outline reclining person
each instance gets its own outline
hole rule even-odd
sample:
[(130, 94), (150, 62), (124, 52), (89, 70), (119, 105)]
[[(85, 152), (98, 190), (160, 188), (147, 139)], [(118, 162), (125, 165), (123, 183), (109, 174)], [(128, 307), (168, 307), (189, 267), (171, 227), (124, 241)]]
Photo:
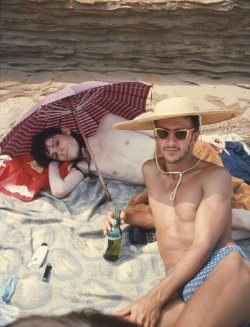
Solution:
[[(154, 157), (155, 142), (152, 134), (147, 131), (118, 131), (113, 128), (113, 124), (126, 121), (125, 119), (110, 113), (104, 116), (95, 134), (87, 139), (93, 153), (99, 168), (104, 177), (128, 182), (140, 185), (144, 185), (144, 181), (141, 170), (143, 163)], [(73, 133), (67, 128), (58, 129), (50, 128), (36, 135), (33, 141), (32, 149), (31, 153), (39, 164), (49, 167), (49, 178), (52, 195), (58, 198), (62, 198), (71, 192), (75, 186), (90, 174), (96, 174), (96, 170), (94, 165), (91, 161), (81, 136)], [(205, 140), (217, 148), (218, 152), (223, 151), (225, 144), (223, 140), (218, 136), (210, 135)], [(59, 170), (60, 162), (71, 161), (74, 163), (74, 167), (67, 176), (63, 179), (60, 174)]]
[[(196, 327), (204, 326), (209, 327), (237, 327), (250, 319), (249, 305), (250, 301), (250, 268), (242, 250), (233, 242), (231, 234), (232, 218), (231, 202), (232, 186), (231, 176), (227, 169), (202, 160), (193, 155), (193, 147), (200, 133), (199, 122), (199, 116), (205, 124), (213, 123), (232, 118), (233, 113), (228, 111), (200, 111), (193, 101), (188, 98), (172, 98), (159, 102), (156, 106), (154, 112), (125, 123), (114, 125), (119, 129), (153, 129), (158, 146), (163, 157), (158, 159), (152, 159), (144, 163), (142, 170), (148, 192), (150, 212), (121, 211), (121, 222), (140, 227), (151, 229), (155, 228), (159, 248), (166, 270), (166, 276), (145, 295), (118, 312), (117, 316), (124, 318), (146, 327), (167, 327), (171, 326)], [(104, 234), (114, 226), (113, 212), (109, 212), (103, 226)]]

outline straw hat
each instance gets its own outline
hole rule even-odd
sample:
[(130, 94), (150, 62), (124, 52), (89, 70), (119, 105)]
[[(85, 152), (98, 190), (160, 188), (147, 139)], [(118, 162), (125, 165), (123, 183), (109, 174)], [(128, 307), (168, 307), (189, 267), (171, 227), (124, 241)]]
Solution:
[(240, 114), (234, 111), (211, 110), (207, 111), (201, 111), (191, 98), (183, 97), (178, 97), (176, 98), (171, 98), (160, 101), (155, 107), (154, 112), (150, 111), (142, 114), (138, 116), (134, 119), (123, 123), (114, 124), (114, 127), (119, 130), (152, 130), (155, 126), (154, 121), (181, 116), (191, 116), (200, 115), (202, 118), (202, 124), (209, 124), (216, 123), (227, 120), (233, 118)]

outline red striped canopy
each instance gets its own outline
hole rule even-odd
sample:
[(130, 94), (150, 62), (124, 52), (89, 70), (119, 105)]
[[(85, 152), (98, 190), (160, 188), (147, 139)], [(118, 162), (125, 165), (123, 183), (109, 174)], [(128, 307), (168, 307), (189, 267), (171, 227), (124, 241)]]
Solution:
[[(77, 117), (82, 127), (84, 133), (88, 138), (95, 133), (102, 118), (107, 113), (112, 113), (129, 120), (145, 112), (146, 102), (151, 85), (138, 82), (127, 81), (97, 82), (91, 82), (83, 83), (71, 88), (67, 88), (55, 93), (40, 103), (31, 108), (25, 115), (21, 121), (10, 131), (0, 144), (1, 153), (13, 157), (19, 156), (30, 152), (33, 136), (47, 128), (54, 127), (66, 127), (70, 128), (72, 132), (79, 133), (72, 110), (75, 111)], [(48, 99), (58, 99), (56, 100), (48, 103)]]

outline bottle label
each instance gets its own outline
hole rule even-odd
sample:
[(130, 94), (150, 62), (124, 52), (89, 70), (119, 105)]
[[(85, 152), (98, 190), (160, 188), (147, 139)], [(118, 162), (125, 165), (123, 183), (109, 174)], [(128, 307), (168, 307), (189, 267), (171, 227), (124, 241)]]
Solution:
[(108, 237), (106, 234), (105, 241), (103, 251), (103, 253), (105, 253), (108, 247)]
[(104, 259), (111, 261), (114, 261), (118, 259), (119, 257), (120, 251), (121, 239), (117, 240), (110, 240), (107, 236), (105, 239), (105, 244), (104, 253), (103, 255)]

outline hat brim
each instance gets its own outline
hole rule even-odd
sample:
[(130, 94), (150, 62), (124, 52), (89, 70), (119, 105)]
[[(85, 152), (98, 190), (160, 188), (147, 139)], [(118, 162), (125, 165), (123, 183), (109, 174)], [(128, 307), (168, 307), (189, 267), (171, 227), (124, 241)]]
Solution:
[[(116, 129), (121, 130), (150, 130), (154, 129), (155, 125), (154, 121), (157, 121), (165, 119), (177, 117), (184, 116), (183, 113), (178, 114), (162, 115), (156, 115), (152, 112), (148, 112), (143, 114), (136, 117), (135, 119), (121, 123), (118, 123), (113, 125)], [(202, 118), (202, 125), (212, 124), (228, 120), (240, 115), (240, 113), (233, 111), (212, 110), (208, 111), (203, 111), (192, 113), (186, 114), (189, 116), (195, 116), (200, 115)]]

